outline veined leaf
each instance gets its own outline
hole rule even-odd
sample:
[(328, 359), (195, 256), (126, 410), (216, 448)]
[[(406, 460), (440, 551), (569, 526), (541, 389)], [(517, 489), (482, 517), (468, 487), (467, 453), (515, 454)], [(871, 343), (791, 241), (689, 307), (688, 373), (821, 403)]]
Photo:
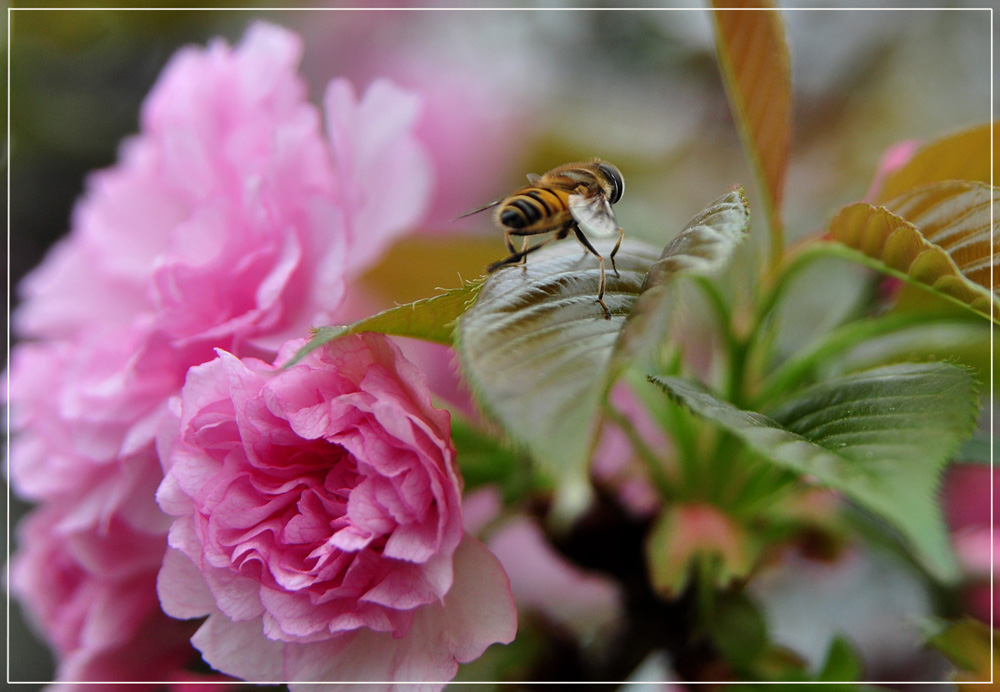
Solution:
[(744, 144), (744, 149), (756, 172), (764, 194), (771, 232), (771, 255), (775, 262), (783, 250), (783, 227), (781, 209), (791, 136), (792, 99), (789, 53), (780, 16), (776, 9), (767, 9), (769, 3), (726, 0), (713, 0), (718, 60), (726, 86), (730, 105)]
[(918, 228), (925, 239), (947, 252), (961, 273), (972, 282), (986, 289), (1000, 289), (1000, 265), (992, 253), (991, 238), (996, 240), (996, 229), (990, 225), (993, 218), (1000, 224), (1000, 197), (995, 189), (986, 184), (966, 181), (944, 181), (914, 188), (886, 203), (886, 207)]
[(476, 303), (459, 321), (458, 351), (466, 374), (483, 405), (498, 418), (510, 436), (524, 444), (538, 464), (558, 481), (560, 509), (567, 516), (583, 507), (589, 496), (587, 463), (595, 441), (599, 405), (619, 373), (640, 349), (662, 338), (666, 297), (663, 287), (676, 276), (702, 273), (720, 268), (744, 234), (747, 223), (746, 203), (739, 189), (718, 198), (700, 214), (659, 255), (654, 247), (628, 238), (615, 257), (620, 277), (607, 267), (606, 301), (612, 315), (609, 321), (596, 301), (600, 270), (595, 259), (574, 243), (554, 243), (528, 258), (527, 264), (501, 269), (487, 279)]
[(991, 134), (993, 134), (993, 155), (996, 160), (1000, 160), (1000, 130), (1000, 123), (985, 124), (949, 135), (921, 147), (906, 164), (886, 177), (878, 196), (879, 203), (893, 198), (914, 187), (930, 183), (948, 180), (960, 180), (975, 181), (990, 184), (990, 164)]
[(743, 188), (738, 188), (716, 199), (690, 221), (682, 232), (667, 245), (660, 258), (650, 269), (644, 283), (642, 293), (625, 323), (615, 351), (616, 363), (628, 361), (660, 343), (669, 325), (670, 284), (676, 276), (709, 275), (722, 269), (730, 260), (736, 247), (742, 242), (749, 228), (749, 209)]
[(674, 377), (649, 378), (680, 404), (725, 428), (769, 461), (815, 479), (824, 486), (833, 488), (893, 525), (909, 543), (931, 572), (943, 580), (955, 579), (957, 570), (936, 498), (940, 473), (950, 454), (973, 429), (978, 406), (974, 381), (964, 369), (942, 363), (908, 364), (888, 366), (827, 381), (804, 390), (773, 413), (773, 417), (742, 410), (713, 396), (697, 383)]
[(486, 408), (494, 414), (513, 438), (525, 444), (535, 460), (558, 481), (566, 513), (582, 508), (588, 499), (587, 462), (596, 434), (595, 418), (604, 389), (613, 347), (623, 324), (639, 294), (648, 269), (656, 260), (656, 249), (638, 241), (625, 240), (615, 258), (619, 277), (608, 266), (605, 299), (613, 317), (606, 319), (596, 299), (600, 273), (595, 259), (574, 243), (552, 244), (530, 257), (525, 265), (507, 267), (492, 274), (483, 286), (476, 304), (460, 319), (457, 346), (466, 376)]
[(336, 325), (315, 329), (313, 336), (285, 366), (290, 367), (311, 351), (341, 336), (364, 332), (376, 332), (389, 335), (410, 337), (448, 345), (452, 344), (455, 321), (472, 303), (482, 287), (482, 279), (464, 283), (462, 287), (449, 290), (442, 294), (386, 310), (349, 325)]
[[(949, 203), (939, 204), (935, 214), (932, 206), (918, 214), (918, 218), (940, 241), (949, 243), (950, 251), (926, 238), (918, 226), (885, 208), (857, 203), (842, 209), (830, 223), (829, 234), (833, 239), (859, 251), (872, 260), (872, 266), (942, 295), (997, 321), (998, 299), (990, 291), (988, 279), (995, 268), (986, 243), (987, 254), (984, 258), (976, 259), (983, 246), (982, 234), (989, 235), (988, 218), (989, 206), (996, 205), (995, 195), (990, 191), (986, 200), (979, 199), (982, 190), (970, 190), (958, 197), (969, 206), (962, 207)], [(942, 190), (951, 184), (943, 184), (931, 190), (920, 188), (914, 194), (923, 191), (924, 199), (947, 199)], [(953, 242), (947, 234), (960, 232), (969, 244)], [(985, 286), (962, 272), (959, 261), (980, 281), (987, 279)], [(982, 228), (983, 213), (987, 219), (987, 229)]]

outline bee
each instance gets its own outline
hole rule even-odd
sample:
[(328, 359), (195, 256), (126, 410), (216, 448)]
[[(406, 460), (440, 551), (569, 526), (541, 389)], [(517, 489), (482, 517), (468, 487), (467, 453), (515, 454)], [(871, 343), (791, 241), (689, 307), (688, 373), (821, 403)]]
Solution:
[[(495, 221), (505, 232), (505, 242), (510, 255), (486, 267), (489, 273), (516, 263), (524, 264), (528, 255), (552, 241), (564, 239), (572, 232), (588, 252), (597, 257), (600, 264), (600, 278), (597, 301), (603, 309), (605, 319), (610, 319), (610, 312), (603, 299), (606, 284), (604, 258), (589, 241), (588, 235), (597, 238), (618, 236), (618, 240), (609, 257), (613, 271), (618, 275), (614, 259), (623, 239), (623, 229), (618, 226), (612, 206), (621, 198), (624, 188), (623, 177), (618, 168), (607, 162), (596, 158), (590, 161), (564, 164), (541, 175), (527, 174), (528, 184), (493, 202), (464, 214), (465, 217), (496, 206)], [(546, 239), (529, 247), (530, 236), (549, 235)], [(521, 250), (515, 248), (513, 237), (523, 237)]]

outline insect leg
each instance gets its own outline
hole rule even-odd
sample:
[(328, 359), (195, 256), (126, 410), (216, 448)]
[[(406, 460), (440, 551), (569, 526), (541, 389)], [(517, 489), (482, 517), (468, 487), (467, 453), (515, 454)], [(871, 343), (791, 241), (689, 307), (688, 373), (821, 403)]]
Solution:
[(559, 239), (559, 236), (552, 236), (531, 247), (529, 247), (521, 251), (512, 251), (511, 255), (491, 264), (487, 268), (487, 273), (492, 273), (498, 269), (505, 266), (521, 262), (527, 255), (539, 249), (551, 241)]
[(614, 259), (615, 255), (619, 249), (622, 242), (624, 233), (623, 229), (619, 227), (618, 229), (619, 237), (617, 242), (614, 248), (610, 254), (610, 258), (613, 270), (615, 273), (616, 277), (621, 276), (616, 268)]
[(603, 309), (605, 319), (610, 319), (611, 317), (609, 309), (603, 300), (606, 285), (605, 268), (604, 259), (597, 251), (578, 227), (573, 227), (577, 238), (584, 246), (588, 251), (596, 256), (600, 263), (600, 278), (597, 302), (599, 302)]
[(529, 242), (529, 236), (524, 236), (522, 246), (520, 253), (521, 255), (521, 259), (520, 264), (525, 265)]
[(517, 252), (511, 239), (511, 235), (514, 229), (507, 229), (505, 232), (505, 242), (507, 247), (509, 251), (513, 256)]

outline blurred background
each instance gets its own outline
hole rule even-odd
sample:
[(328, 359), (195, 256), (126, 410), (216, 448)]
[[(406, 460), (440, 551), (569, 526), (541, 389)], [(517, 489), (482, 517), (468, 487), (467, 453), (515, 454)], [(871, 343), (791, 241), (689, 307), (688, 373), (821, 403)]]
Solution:
[[(429, 138), (439, 137), (438, 195), (428, 223), (436, 233), (486, 234), (495, 241), (494, 256), (502, 255), (503, 243), (486, 216), (451, 220), (521, 184), (527, 171), (539, 173), (564, 162), (598, 156), (614, 162), (624, 173), (627, 190), (616, 210), (626, 233), (662, 246), (700, 208), (736, 183), (747, 185), (752, 208), (762, 209), (743, 157), (715, 62), (709, 16), (703, 11), (679, 8), (663, 10), (356, 11), (217, 9), (200, 11), (46, 10), (13, 9), (9, 14), (9, 147), (4, 153), (9, 185), (9, 276), (16, 307), (16, 284), (70, 227), (73, 204), (85, 188), (87, 172), (114, 164), (121, 139), (137, 132), (142, 101), (173, 52), (183, 44), (203, 44), (216, 36), (236, 44), (249, 23), (262, 19), (299, 31), (306, 46), (301, 68), (317, 104), (330, 78), (347, 76), (361, 89), (382, 75), (423, 93)], [(839, 206), (865, 197), (881, 155), (897, 141), (930, 138), (991, 119), (991, 29), (988, 12), (948, 2), (953, 9), (840, 11), (836, 2), (819, 4), (784, 3), (795, 91), (794, 139), (786, 193), (786, 230), (791, 239), (817, 230)], [(15, 609), (10, 633), (13, 680), (49, 680), (50, 666), (45, 649), (22, 624)], [(428, 295), (434, 286), (457, 286), (456, 271), (469, 278), (487, 260), (477, 257), (466, 266), (453, 266), (444, 258), (422, 285), (386, 290), (389, 303)], [(24, 507), (14, 506), (12, 524)]]

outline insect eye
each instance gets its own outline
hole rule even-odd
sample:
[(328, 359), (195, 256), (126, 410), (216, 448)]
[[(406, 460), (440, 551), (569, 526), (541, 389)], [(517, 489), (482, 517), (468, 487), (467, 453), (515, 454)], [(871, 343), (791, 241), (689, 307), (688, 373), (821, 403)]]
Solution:
[(611, 204), (617, 203), (620, 199), (624, 190), (624, 182), (621, 174), (616, 167), (606, 163), (601, 163), (597, 165), (599, 169), (612, 184), (613, 188), (609, 198)]

